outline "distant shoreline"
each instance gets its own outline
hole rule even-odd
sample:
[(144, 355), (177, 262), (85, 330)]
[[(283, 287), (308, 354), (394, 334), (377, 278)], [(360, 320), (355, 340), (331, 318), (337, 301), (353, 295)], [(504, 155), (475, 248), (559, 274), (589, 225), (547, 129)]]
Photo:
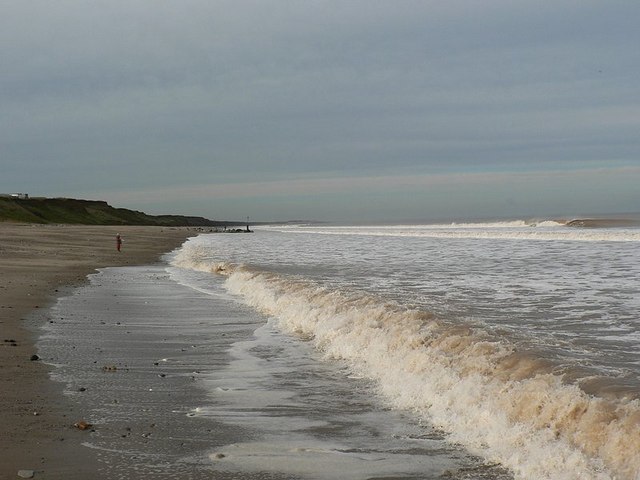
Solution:
[(41, 224), (96, 225), (162, 226), (169, 227), (234, 227), (244, 225), (248, 222), (242, 221), (218, 221), (196, 216), (178, 215), (150, 215), (140, 211), (113, 207), (104, 201), (67, 198), (24, 197), (17, 197), (0, 194), (0, 222), (7, 222)]

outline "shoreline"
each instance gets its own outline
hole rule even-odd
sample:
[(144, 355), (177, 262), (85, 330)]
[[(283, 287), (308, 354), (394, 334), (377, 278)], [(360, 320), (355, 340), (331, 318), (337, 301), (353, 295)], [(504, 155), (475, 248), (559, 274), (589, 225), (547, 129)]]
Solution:
[[(84, 438), (72, 425), (79, 420), (73, 406), (62, 394), (62, 386), (49, 379), (50, 367), (32, 357), (36, 352), (37, 331), (46, 321), (45, 312), (64, 292), (85, 283), (88, 275), (103, 267), (152, 264), (157, 263), (162, 255), (171, 251), (202, 231), (198, 228), (180, 227), (45, 225), (0, 223), (0, 272), (2, 276), (0, 287), (0, 393), (0, 407), (3, 421), (0, 433), (0, 479), (16, 478), (18, 470), (32, 470), (49, 478), (97, 478), (91, 450), (79, 447)], [(119, 232), (124, 240), (121, 253), (117, 251), (115, 237)]]

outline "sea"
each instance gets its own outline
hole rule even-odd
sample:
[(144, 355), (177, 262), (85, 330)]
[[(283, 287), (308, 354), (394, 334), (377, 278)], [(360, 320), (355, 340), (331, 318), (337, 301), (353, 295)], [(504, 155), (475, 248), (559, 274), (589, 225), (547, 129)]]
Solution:
[(640, 479), (640, 227), (613, 223), (509, 220), (488, 222), (369, 226), (285, 224), (256, 227), (253, 233), (201, 233), (155, 265), (101, 269), (87, 284), (62, 297), (52, 309), (38, 346), (43, 359), (55, 366), (52, 374), (95, 426), (83, 444), (98, 454), (102, 471), (112, 478), (207, 478), (306, 479)]

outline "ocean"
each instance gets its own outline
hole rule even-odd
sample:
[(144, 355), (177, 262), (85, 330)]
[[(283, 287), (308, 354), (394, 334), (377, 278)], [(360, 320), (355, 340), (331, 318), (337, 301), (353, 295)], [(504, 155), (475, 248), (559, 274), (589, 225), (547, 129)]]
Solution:
[(104, 269), (90, 278), (90, 283), (58, 301), (38, 345), (44, 360), (56, 366), (52, 376), (66, 385), (66, 394), (83, 404), (96, 427), (84, 444), (99, 453), (102, 470), (112, 478), (127, 478), (133, 472), (146, 478), (477, 479), (640, 479), (640, 266), (640, 227), (580, 228), (553, 221), (513, 221), (473, 224), (370, 226), (292, 225), (261, 227), (252, 234), (216, 233), (194, 236), (160, 265)]

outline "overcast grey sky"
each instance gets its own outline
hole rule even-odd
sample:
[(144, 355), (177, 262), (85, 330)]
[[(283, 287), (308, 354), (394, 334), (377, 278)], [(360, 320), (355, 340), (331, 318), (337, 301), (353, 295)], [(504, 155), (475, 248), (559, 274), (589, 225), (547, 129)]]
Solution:
[(103, 199), (114, 205), (156, 213), (194, 214), (216, 219), (254, 219), (383, 220), (502, 216), (575, 215), (640, 210), (640, 1), (578, 0), (359, 1), (69, 0), (0, 0), (0, 192), (27, 192), (34, 195)]

